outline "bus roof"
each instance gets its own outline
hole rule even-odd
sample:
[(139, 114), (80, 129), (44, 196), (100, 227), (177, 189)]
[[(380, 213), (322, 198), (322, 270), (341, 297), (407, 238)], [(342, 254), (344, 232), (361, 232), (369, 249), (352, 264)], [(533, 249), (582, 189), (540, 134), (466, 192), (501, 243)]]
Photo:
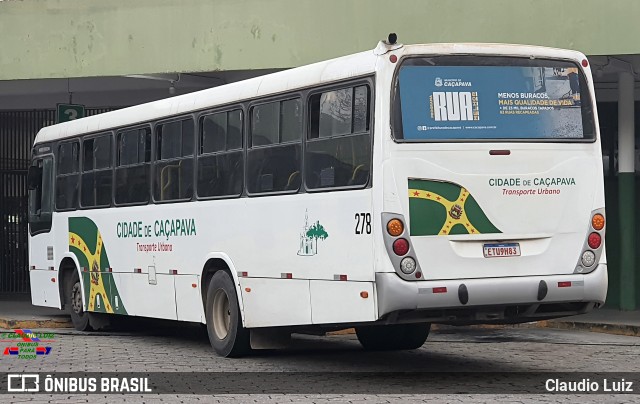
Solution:
[[(191, 112), (259, 97), (277, 94), (314, 85), (333, 82), (374, 73), (379, 52), (380, 45), (373, 51), (367, 51), (299, 67), (207, 89), (79, 119), (42, 128), (36, 136), (35, 144), (84, 134), (110, 130), (120, 127), (133, 125)], [(513, 56), (528, 56), (579, 60), (585, 57), (581, 52), (552, 48), (528, 45), (477, 43), (444, 43), (440, 44), (402, 45), (393, 46), (403, 55), (414, 54), (479, 54)]]

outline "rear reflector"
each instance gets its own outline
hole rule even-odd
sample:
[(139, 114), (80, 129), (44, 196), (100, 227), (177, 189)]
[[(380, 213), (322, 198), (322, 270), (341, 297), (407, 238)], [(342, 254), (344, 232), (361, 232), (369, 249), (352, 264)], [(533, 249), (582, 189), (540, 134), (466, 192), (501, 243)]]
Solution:
[(490, 150), (489, 153), (491, 155), (510, 155), (510, 150)]
[(447, 292), (447, 288), (445, 287), (436, 287), (432, 289), (433, 293), (445, 293)]
[(558, 282), (558, 287), (560, 288), (567, 287), (571, 287), (571, 281), (561, 281), (563, 282)]

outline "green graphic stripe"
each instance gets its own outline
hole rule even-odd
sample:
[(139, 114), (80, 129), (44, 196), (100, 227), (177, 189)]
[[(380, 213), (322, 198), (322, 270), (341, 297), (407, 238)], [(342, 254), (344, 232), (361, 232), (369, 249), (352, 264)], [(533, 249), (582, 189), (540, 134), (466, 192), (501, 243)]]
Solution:
[(455, 201), (460, 196), (461, 187), (457, 185), (452, 183), (436, 181), (418, 180), (409, 180), (409, 189), (418, 189), (435, 193), (451, 201)]
[[(449, 213), (443, 205), (435, 201), (421, 198), (415, 198), (409, 197), (410, 236), (438, 235), (448, 221), (453, 221), (452, 227), (448, 230), (448, 234), (470, 234), (468, 229), (462, 224), (458, 223), (450, 217)], [(470, 224), (477, 230), (476, 234), (501, 233), (488, 218), (475, 199), (469, 194), (461, 206)], [(437, 194), (452, 202), (456, 201), (461, 195), (462, 187), (453, 183), (437, 181), (409, 179), (408, 183), (409, 189), (416, 189)]]
[(466, 210), (467, 215), (471, 223), (482, 233), (501, 233), (501, 231), (495, 227), (492, 223), (487, 217), (473, 196), (469, 195), (465, 203), (464, 207)]
[(85, 217), (70, 217), (69, 220), (69, 232), (75, 233), (79, 235), (87, 246), (90, 251), (95, 252), (96, 245), (97, 241), (97, 235), (98, 231), (97, 227), (94, 222), (90, 219)]
[[(127, 311), (117, 288), (113, 274), (109, 272), (106, 272), (110, 265), (104, 238), (103, 238), (99, 262), (100, 276), (107, 296), (101, 296), (102, 301), (100, 307), (97, 306), (97, 294), (94, 298), (94, 312), (107, 312), (105, 302), (108, 302), (114, 313), (126, 315)], [(74, 233), (81, 237), (88, 249), (91, 256), (96, 251), (98, 235), (98, 229), (94, 222), (90, 219), (85, 217), (74, 217), (69, 219), (69, 232)], [(82, 272), (84, 291), (87, 298), (87, 304), (86, 308), (88, 308), (91, 294), (92, 276), (88, 261), (83, 251), (74, 246), (69, 246), (69, 250), (76, 256), (81, 267), (88, 268), (88, 272)], [(116, 306), (116, 296), (118, 300), (118, 306)]]
[(409, 208), (410, 224), (410, 235), (437, 235), (442, 227), (447, 217), (447, 213), (445, 208), (442, 204), (429, 200), (414, 198), (410, 198)]

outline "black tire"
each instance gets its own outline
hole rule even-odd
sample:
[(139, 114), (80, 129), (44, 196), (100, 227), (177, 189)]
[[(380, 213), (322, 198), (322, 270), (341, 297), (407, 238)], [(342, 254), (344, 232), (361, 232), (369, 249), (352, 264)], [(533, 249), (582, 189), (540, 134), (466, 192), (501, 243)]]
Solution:
[(82, 286), (77, 271), (74, 269), (71, 276), (68, 278), (66, 287), (65, 298), (65, 305), (71, 317), (71, 319), (75, 329), (79, 331), (88, 331), (92, 330), (89, 321), (89, 313), (84, 311), (84, 307), (82, 297)]
[(429, 335), (430, 327), (430, 323), (416, 323), (414, 324), (399, 324), (375, 326), (356, 327), (356, 334), (359, 341), (366, 350), (378, 351), (387, 350), (410, 350), (420, 348), (424, 343)]
[(250, 346), (249, 331), (242, 326), (242, 321), (235, 286), (229, 274), (222, 270), (220, 270), (215, 273), (210, 282), (208, 287), (206, 303), (206, 318), (207, 330), (210, 342), (215, 351), (220, 355), (224, 357), (238, 357), (247, 354), (250, 350)]

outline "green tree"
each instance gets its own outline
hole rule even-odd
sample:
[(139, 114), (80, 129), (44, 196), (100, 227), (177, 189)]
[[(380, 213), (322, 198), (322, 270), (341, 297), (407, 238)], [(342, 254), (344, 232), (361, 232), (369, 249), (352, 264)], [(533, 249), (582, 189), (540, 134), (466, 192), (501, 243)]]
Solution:
[(319, 239), (323, 240), (327, 238), (328, 234), (325, 230), (323, 226), (318, 221), (310, 227), (306, 234), (309, 237), (315, 239), (316, 253), (318, 252), (318, 245), (317, 240)]

